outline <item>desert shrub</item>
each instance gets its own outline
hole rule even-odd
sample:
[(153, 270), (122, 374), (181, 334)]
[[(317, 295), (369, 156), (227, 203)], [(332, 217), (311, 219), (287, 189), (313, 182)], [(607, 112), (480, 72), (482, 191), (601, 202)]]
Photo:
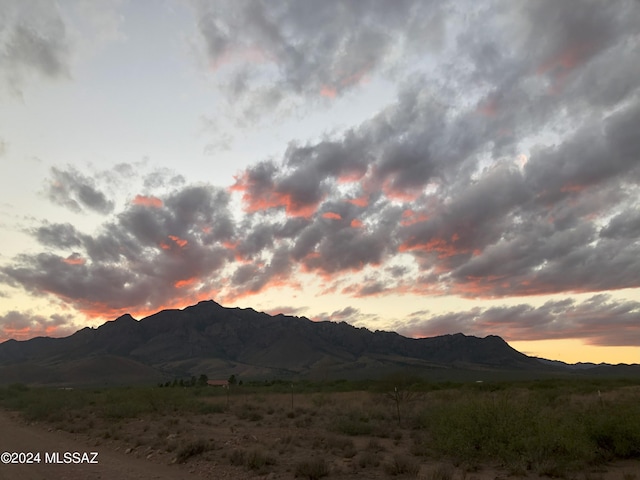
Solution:
[(225, 405), (220, 403), (200, 402), (197, 406), (197, 413), (204, 414), (212, 414), (223, 413), (226, 409)]
[(330, 405), (334, 403), (333, 399), (327, 395), (323, 393), (314, 394), (311, 400), (315, 408), (320, 408), (326, 405)]
[(190, 458), (197, 455), (201, 454), (210, 449), (208, 444), (204, 439), (199, 439), (188, 443), (180, 447), (177, 452), (176, 459), (176, 463), (184, 463)]
[(515, 388), (484, 391), (479, 389), (473, 393), (457, 397), (446, 395), (432, 397), (416, 420), (416, 427), (424, 431), (425, 435), (414, 437), (413, 453), (423, 455), (434, 453), (469, 462), (496, 461), (514, 471), (532, 470), (544, 475), (564, 475), (593, 463), (620, 458), (640, 458), (640, 405), (637, 400), (637, 395), (615, 396), (615, 406), (600, 401), (597, 388), (591, 401), (570, 402), (571, 397), (578, 388), (572, 384), (541, 382), (532, 389)]
[(433, 470), (427, 475), (428, 480), (451, 480), (453, 477), (453, 472), (454, 474), (453, 468), (449, 465), (440, 465)]
[(353, 458), (356, 454), (355, 444), (351, 438), (347, 438), (334, 435), (325, 436), (316, 438), (313, 445), (317, 449), (322, 449), (335, 455), (339, 455), (345, 458)]
[(602, 407), (591, 407), (585, 419), (587, 426), (587, 434), (604, 460), (609, 460), (619, 458), (623, 459), (640, 458), (640, 404), (628, 401), (615, 407), (606, 406)]
[(244, 403), (240, 407), (236, 409), (235, 414), (237, 418), (241, 420), (258, 421), (262, 420), (263, 416), (258, 407), (252, 404)]
[(312, 460), (308, 460), (297, 463), (295, 469), (295, 478), (301, 477), (311, 480), (317, 480), (329, 475), (329, 467), (325, 459), (314, 459)]
[(236, 466), (243, 466), (250, 470), (261, 471), (267, 466), (277, 464), (275, 457), (258, 449), (254, 449), (249, 451), (237, 450), (232, 451), (229, 457), (230, 464)]
[(255, 449), (248, 452), (245, 457), (245, 466), (249, 469), (258, 471), (262, 470), (265, 466), (274, 465), (277, 463), (275, 457), (257, 449)]
[(420, 465), (418, 461), (411, 457), (403, 455), (394, 455), (389, 461), (384, 464), (384, 470), (389, 475), (396, 476), (400, 475), (417, 477), (420, 469)]
[(365, 451), (360, 454), (357, 460), (358, 464), (361, 468), (374, 467), (378, 467), (380, 464), (380, 459), (378, 455), (372, 451)]
[(240, 466), (244, 465), (245, 461), (246, 453), (242, 450), (233, 450), (230, 455), (229, 458), (230, 464), (234, 466)]
[(366, 435), (371, 435), (375, 427), (370, 422), (369, 417), (365, 414), (356, 410), (352, 410), (343, 414), (339, 414), (334, 420), (331, 426), (331, 430), (340, 433), (351, 436)]

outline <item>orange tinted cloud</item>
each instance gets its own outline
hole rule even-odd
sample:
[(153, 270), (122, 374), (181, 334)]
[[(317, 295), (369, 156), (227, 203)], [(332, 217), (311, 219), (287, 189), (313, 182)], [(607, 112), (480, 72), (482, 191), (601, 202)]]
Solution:
[(173, 235), (169, 235), (169, 238), (175, 242), (180, 248), (185, 247), (188, 243), (188, 241), (179, 237)]
[(550, 74), (554, 81), (550, 89), (550, 93), (554, 94), (559, 92), (569, 74), (576, 68), (584, 63), (594, 54), (597, 49), (594, 44), (587, 42), (581, 44), (568, 46), (558, 54), (552, 57), (537, 68), (536, 73), (540, 75)]
[(199, 279), (195, 277), (193, 277), (188, 279), (180, 280), (174, 283), (175, 288), (183, 288), (191, 286), (193, 286)]
[(163, 204), (162, 200), (154, 196), (149, 196), (137, 195), (132, 202), (133, 204), (138, 205), (155, 208), (162, 208)]
[(409, 188), (402, 190), (393, 187), (391, 180), (385, 180), (382, 186), (382, 190), (386, 197), (392, 200), (396, 200), (404, 202), (411, 202), (416, 200), (422, 193), (422, 189), (417, 188), (413, 189), (409, 189)]
[(481, 114), (488, 117), (495, 117), (498, 111), (498, 106), (497, 101), (494, 96), (490, 96), (479, 103), (477, 107), (477, 111)]
[(160, 248), (164, 250), (170, 250), (172, 249), (172, 245), (176, 245), (180, 248), (184, 248), (187, 244), (188, 246), (188, 241), (177, 236), (171, 235), (167, 236), (174, 243), (168, 242), (161, 242), (159, 245)]
[(340, 214), (333, 212), (326, 212), (322, 214), (322, 216), (323, 218), (339, 220), (343, 219), (342, 218)]
[(555, 71), (561, 74), (566, 74), (584, 62), (590, 55), (594, 49), (592, 44), (586, 42), (579, 45), (571, 45), (567, 47), (558, 54), (554, 56), (547, 61), (540, 65), (536, 71), (537, 75), (541, 75)]
[(402, 215), (403, 219), (400, 223), (403, 226), (407, 226), (426, 221), (429, 219), (429, 216), (423, 213), (417, 213), (410, 209), (404, 210)]
[(340, 174), (337, 178), (337, 182), (341, 184), (351, 183), (360, 181), (367, 173), (367, 169), (363, 167), (364, 168), (354, 168), (344, 172)]
[[(74, 304), (78, 311), (90, 318), (111, 319), (115, 319), (123, 314), (128, 313), (134, 317), (139, 319), (154, 314), (161, 310), (174, 309), (180, 309), (199, 302), (219, 298), (219, 292), (212, 290), (200, 291), (202, 290), (189, 291), (190, 285), (183, 285), (180, 292), (176, 292), (176, 296), (161, 303), (162, 304), (144, 305), (134, 304), (117, 307), (107, 303), (95, 301), (96, 302), (87, 301), (79, 302), (75, 301)], [(64, 299), (64, 296), (57, 295)]]
[(210, 68), (212, 72), (216, 72), (226, 66), (241, 63), (246, 63), (261, 64), (271, 59), (267, 52), (255, 47), (245, 47), (241, 48), (227, 49), (215, 59), (210, 62)]
[(68, 325), (60, 325), (38, 326), (40, 325), (26, 327), (14, 328), (10, 325), (4, 325), (0, 330), (0, 343), (12, 339), (20, 341), (29, 339), (40, 336), (57, 337), (67, 336), (73, 333), (75, 329)]
[[(341, 78), (336, 82), (340, 87), (342, 89), (353, 85), (366, 83), (369, 80), (367, 75), (373, 66), (371, 62), (363, 68), (356, 72)], [(323, 85), (320, 90), (320, 95), (330, 98), (334, 98), (337, 96), (338, 92), (337, 88), (327, 85)]]
[(75, 253), (62, 260), (65, 263), (71, 265), (83, 265), (86, 263), (86, 259), (85, 259), (78, 254), (76, 253)]
[(369, 202), (369, 198), (368, 194), (363, 196), (352, 199), (348, 199), (346, 200), (347, 202), (360, 207), (364, 207), (368, 206)]
[(248, 288), (243, 290), (237, 289), (233, 291), (229, 291), (219, 297), (224, 303), (238, 302), (238, 300), (245, 299), (274, 288), (290, 288), (296, 290), (301, 290), (302, 286), (298, 281), (281, 276), (275, 276), (268, 280), (265, 284), (255, 288)]
[(330, 98), (335, 98), (337, 95), (337, 90), (334, 88), (327, 86), (323, 86), (320, 91), (320, 95)]
[(294, 200), (291, 194), (262, 189), (258, 194), (251, 192), (252, 182), (246, 172), (242, 177), (236, 178), (236, 183), (230, 187), (231, 191), (243, 192), (242, 199), (244, 203), (244, 210), (250, 213), (268, 210), (272, 208), (280, 208), (284, 207), (286, 213), (290, 216), (307, 218), (313, 215), (316, 211), (320, 202), (305, 204)]
[(438, 252), (438, 258), (445, 258), (467, 252), (464, 250), (458, 250), (452, 243), (454, 242), (459, 238), (454, 235), (451, 242), (449, 242), (445, 239), (441, 238), (436, 238), (424, 243), (415, 243), (405, 242), (398, 247), (399, 252), (421, 251), (428, 252)]
[(363, 222), (358, 219), (353, 219), (350, 224), (352, 228), (359, 228), (363, 227)]
[(356, 72), (348, 76), (343, 78), (340, 83), (345, 87), (351, 85), (368, 83), (369, 77), (367, 75), (373, 66), (371, 62), (368, 65)]
[(586, 186), (574, 184), (571, 184), (561, 187), (560, 191), (564, 193), (578, 193), (586, 189)]

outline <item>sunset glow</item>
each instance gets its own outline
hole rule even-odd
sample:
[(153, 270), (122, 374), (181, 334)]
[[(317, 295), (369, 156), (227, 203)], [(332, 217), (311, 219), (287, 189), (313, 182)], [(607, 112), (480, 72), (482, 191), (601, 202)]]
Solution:
[(0, 257), (0, 340), (66, 335), (128, 313), (140, 318), (166, 308), (183, 308), (202, 300), (336, 321), (418, 337), (458, 333), (500, 336), (524, 353), (573, 362), (640, 362), (640, 60), (640, 4), (633, 0), (573, 3), (547, 0), (516, 3), (505, 0), (422, 2), (275, 1), (273, 8), (251, 1), (165, 1), (152, 8), (136, 2), (28, 2), (0, 4), (0, 126), (0, 227), (4, 244)]

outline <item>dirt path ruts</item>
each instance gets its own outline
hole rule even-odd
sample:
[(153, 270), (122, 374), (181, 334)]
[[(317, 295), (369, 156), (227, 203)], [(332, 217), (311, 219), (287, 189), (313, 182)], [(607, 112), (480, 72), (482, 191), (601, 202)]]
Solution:
[[(71, 433), (56, 431), (47, 431), (41, 426), (28, 425), (13, 413), (0, 410), (0, 455), (4, 452), (40, 452), (40, 463), (28, 464), (8, 464), (0, 463), (0, 480), (42, 480), (55, 478), (61, 480), (104, 480), (113, 479), (160, 480), (190, 477), (188, 470), (175, 465), (159, 465), (102, 447), (90, 447), (74, 438)], [(59, 464), (45, 463), (45, 452), (60, 452), (60, 458), (63, 459), (63, 452), (98, 452), (97, 460), (99, 464)]]

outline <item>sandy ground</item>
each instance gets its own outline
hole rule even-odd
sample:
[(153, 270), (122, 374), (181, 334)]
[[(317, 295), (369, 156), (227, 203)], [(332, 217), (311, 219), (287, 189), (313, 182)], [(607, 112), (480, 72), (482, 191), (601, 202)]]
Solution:
[[(0, 410), (0, 452), (25, 452), (40, 453), (40, 463), (26, 464), (0, 464), (0, 480), (40, 480), (56, 478), (60, 480), (129, 479), (143, 480), (184, 478), (190, 473), (180, 466), (156, 465), (149, 461), (138, 459), (129, 455), (101, 447), (90, 447), (79, 441), (70, 433), (58, 431), (49, 431), (40, 425), (34, 426), (26, 424), (15, 414)], [(64, 452), (79, 452), (88, 454), (87, 460), (91, 460), (91, 452), (97, 452), (97, 464), (59, 464), (45, 463), (45, 453), (50, 453), (60, 452), (60, 461), (64, 461)]]

